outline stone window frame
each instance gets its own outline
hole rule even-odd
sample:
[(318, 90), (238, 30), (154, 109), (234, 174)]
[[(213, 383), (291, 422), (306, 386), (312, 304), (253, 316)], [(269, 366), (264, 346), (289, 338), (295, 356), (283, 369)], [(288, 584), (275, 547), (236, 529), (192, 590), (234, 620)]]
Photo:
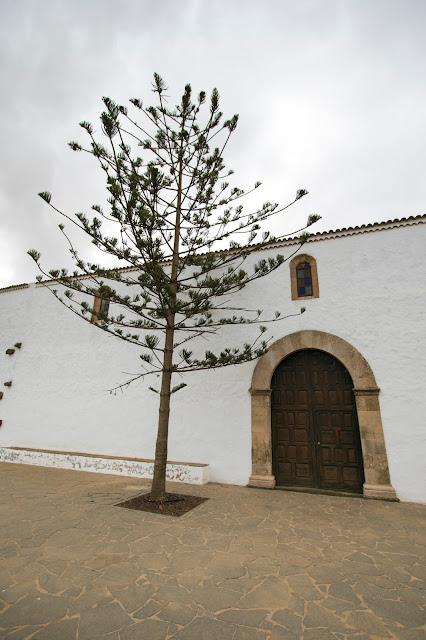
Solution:
[(379, 402), (379, 389), (370, 366), (364, 357), (349, 343), (337, 336), (325, 332), (313, 330), (303, 330), (287, 336), (273, 343), (266, 354), (259, 358), (254, 371), (250, 390), (251, 398), (252, 464), (252, 473), (249, 480), (249, 486), (268, 488), (275, 488), (275, 478), (272, 472), (271, 389), (271, 380), (276, 367), (288, 356), (297, 351), (308, 349), (318, 349), (335, 357), (344, 365), (352, 378), (359, 425), (365, 477), (363, 488), (364, 497), (374, 498), (394, 501), (398, 499), (391, 482)]
[(103, 307), (108, 300), (108, 308), (106, 314), (108, 315), (109, 306), (109, 302), (112, 291), (110, 287), (106, 286), (101, 286), (95, 294), (93, 307), (92, 311), (91, 322), (95, 323), (103, 321), (99, 314), (104, 312)]
[[(315, 258), (307, 254), (297, 254), (289, 263), (290, 268), (291, 294), (292, 300), (306, 300), (320, 297), (319, 296), (319, 288), (317, 264)], [(297, 266), (303, 262), (308, 263), (311, 269), (312, 287), (312, 295), (304, 296), (299, 296), (298, 292), (297, 271)]]

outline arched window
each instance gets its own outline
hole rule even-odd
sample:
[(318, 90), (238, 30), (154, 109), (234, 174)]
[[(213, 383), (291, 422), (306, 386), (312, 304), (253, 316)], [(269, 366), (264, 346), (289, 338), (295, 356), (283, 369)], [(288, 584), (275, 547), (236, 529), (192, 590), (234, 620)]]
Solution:
[(290, 263), (291, 288), (292, 298), (293, 300), (319, 297), (319, 290), (316, 260), (311, 256), (303, 254), (295, 257)]
[(107, 286), (103, 286), (98, 289), (95, 295), (94, 303), (92, 313), (91, 322), (95, 323), (104, 320), (108, 315), (111, 293), (111, 289)]
[(297, 292), (299, 297), (309, 296), (312, 295), (312, 281), (311, 268), (308, 262), (301, 262), (296, 266), (297, 286)]

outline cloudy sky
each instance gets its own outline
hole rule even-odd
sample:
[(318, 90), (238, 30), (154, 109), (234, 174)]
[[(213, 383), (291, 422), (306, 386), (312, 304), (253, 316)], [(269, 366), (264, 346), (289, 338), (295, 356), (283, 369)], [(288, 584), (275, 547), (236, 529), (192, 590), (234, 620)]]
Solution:
[(94, 159), (70, 152), (66, 144), (71, 139), (85, 140), (77, 123), (83, 119), (95, 122), (102, 109), (101, 97), (105, 94), (123, 104), (129, 97), (139, 97), (149, 104), (153, 71), (162, 74), (176, 100), (188, 81), (196, 91), (219, 88), (222, 109), (227, 117), (238, 112), (241, 121), (226, 154), (227, 167), (235, 169), (236, 185), (247, 188), (255, 180), (263, 181), (261, 200), (289, 202), (298, 188), (306, 188), (311, 193), (275, 223), (275, 232), (283, 233), (298, 228), (311, 212), (323, 216), (314, 230), (331, 229), (425, 213), (426, 73), (426, 2), (422, 0), (187, 0), (0, 0), (1, 167), (0, 172), (0, 287), (35, 281), (35, 265), (25, 253), (30, 247), (42, 251), (44, 264), (50, 268), (69, 264), (55, 214), (37, 195), (38, 190), (51, 190), (55, 204), (67, 212), (84, 211), (103, 198), (103, 180)]

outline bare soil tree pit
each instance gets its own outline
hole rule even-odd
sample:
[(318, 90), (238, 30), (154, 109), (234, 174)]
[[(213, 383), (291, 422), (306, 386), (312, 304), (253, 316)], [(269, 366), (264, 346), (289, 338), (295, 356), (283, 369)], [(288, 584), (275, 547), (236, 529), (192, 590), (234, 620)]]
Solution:
[(119, 507), (172, 516), (179, 517), (183, 515), (209, 499), (207, 498), (182, 494), (167, 494), (166, 500), (156, 502), (149, 499), (150, 494), (146, 493), (114, 505)]

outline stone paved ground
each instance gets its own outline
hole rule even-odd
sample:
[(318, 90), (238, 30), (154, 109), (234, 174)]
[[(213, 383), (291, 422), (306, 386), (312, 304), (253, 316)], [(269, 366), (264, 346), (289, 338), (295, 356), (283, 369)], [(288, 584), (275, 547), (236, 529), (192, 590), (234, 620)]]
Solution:
[(0, 638), (10, 640), (165, 640), (171, 638), (178, 640), (359, 640), (391, 638), (414, 640), (425, 638), (426, 563), (425, 556), (425, 506), (371, 501), (219, 485), (194, 486), (170, 485), (171, 489), (211, 497), (207, 502), (179, 519), (118, 508), (113, 503), (137, 494), (148, 483), (130, 478), (1, 463), (0, 468)]

